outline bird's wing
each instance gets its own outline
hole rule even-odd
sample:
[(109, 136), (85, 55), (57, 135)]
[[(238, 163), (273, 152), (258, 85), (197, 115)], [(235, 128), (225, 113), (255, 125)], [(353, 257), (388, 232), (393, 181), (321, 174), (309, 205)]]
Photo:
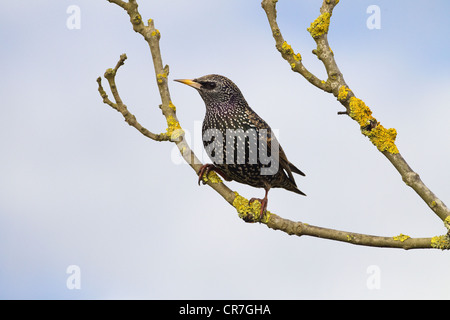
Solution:
[(300, 175), (305, 176), (305, 174), (293, 164), (289, 161), (281, 146), (276, 139), (274, 135), (272, 138), (272, 131), (269, 125), (260, 117), (252, 110), (249, 108), (247, 114), (251, 124), (255, 127), (259, 129), (267, 129), (267, 140), (266, 138), (267, 146), (267, 150), (271, 150), (272, 139), (276, 140), (279, 146), (279, 160), (281, 167), (285, 170), (289, 177), (291, 181), (295, 184), (294, 179), (292, 175), (292, 171), (293, 172)]
[(279, 162), (279, 169), (284, 170), (290, 181), (295, 185), (296, 185), (292, 172), (304, 176), (306, 175), (289, 161), (284, 151), (274, 135), (272, 135), (272, 131), (269, 125), (252, 110), (250, 109), (247, 113), (250, 124), (260, 131), (264, 129), (266, 130), (266, 135), (263, 134), (258, 137), (266, 140), (266, 150), (263, 148), (259, 150), (260, 154), (271, 155), (272, 142), (278, 143), (278, 152), (279, 150), (278, 159), (272, 159)]

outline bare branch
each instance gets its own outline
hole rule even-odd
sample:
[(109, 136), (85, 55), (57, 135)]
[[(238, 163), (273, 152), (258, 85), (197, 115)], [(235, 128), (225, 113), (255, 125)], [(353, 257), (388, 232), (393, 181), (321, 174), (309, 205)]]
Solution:
[(125, 120), (129, 125), (134, 127), (140, 132), (147, 137), (153, 140), (158, 141), (166, 141), (170, 139), (170, 136), (166, 134), (154, 134), (144, 127), (137, 121), (135, 116), (129, 112), (127, 107), (123, 103), (119, 95), (117, 87), (115, 83), (115, 76), (119, 67), (124, 64), (124, 62), (127, 58), (125, 54), (122, 54), (115, 68), (113, 69), (107, 69), (104, 76), (108, 81), (110, 88), (115, 100), (115, 104), (111, 101), (103, 88), (101, 82), (101, 77), (97, 77), (98, 90), (102, 98), (104, 103), (110, 106), (122, 114)]
[(126, 10), (127, 10), (128, 3), (124, 1), (120, 0), (107, 0), (108, 2), (113, 3), (121, 7)]

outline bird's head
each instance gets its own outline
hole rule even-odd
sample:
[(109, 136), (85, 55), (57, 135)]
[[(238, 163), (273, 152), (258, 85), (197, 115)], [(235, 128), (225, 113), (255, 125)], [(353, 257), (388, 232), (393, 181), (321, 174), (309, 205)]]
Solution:
[(212, 74), (193, 79), (180, 79), (174, 80), (190, 86), (194, 88), (198, 91), (205, 103), (207, 108), (213, 108), (221, 105), (233, 103), (235, 101), (239, 102), (244, 99), (239, 89), (232, 81), (225, 77), (220, 75)]

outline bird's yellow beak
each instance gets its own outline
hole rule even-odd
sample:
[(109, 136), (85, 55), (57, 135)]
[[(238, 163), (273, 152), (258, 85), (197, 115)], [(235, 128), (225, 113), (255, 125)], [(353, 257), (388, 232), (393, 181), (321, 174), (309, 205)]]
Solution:
[(190, 86), (197, 89), (200, 89), (202, 85), (201, 84), (190, 79), (177, 79), (173, 80)]

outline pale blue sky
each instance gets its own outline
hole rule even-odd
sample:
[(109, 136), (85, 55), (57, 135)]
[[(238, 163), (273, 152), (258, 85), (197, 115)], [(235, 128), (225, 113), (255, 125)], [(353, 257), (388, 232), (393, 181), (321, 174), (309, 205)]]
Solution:
[[(3, 114), (0, 120), (0, 250), (0, 299), (106, 299), (110, 298), (179, 299), (342, 299), (450, 298), (449, 253), (435, 250), (407, 251), (361, 247), (308, 237), (292, 237), (257, 224), (246, 224), (239, 219), (235, 211), (207, 186), (197, 186), (195, 173), (186, 165), (176, 165), (171, 161), (172, 144), (149, 141), (125, 123), (119, 114), (102, 103), (95, 79), (116, 63), (121, 53), (127, 53), (128, 59), (116, 77), (122, 98), (143, 125), (155, 132), (163, 132), (166, 125), (158, 107), (160, 102), (147, 43), (133, 31), (124, 10), (106, 1), (70, 1), (23, 1), (5, 2), (0, 13), (0, 36), (2, 40), (0, 90)], [(325, 227), (385, 236), (407, 234), (413, 237), (427, 237), (445, 233), (443, 225), (413, 191), (405, 186), (393, 167), (360, 132), (356, 122), (335, 113), (343, 109), (334, 97), (315, 88), (293, 72), (277, 51), (260, 1), (139, 1), (143, 19), (153, 18), (162, 35), (161, 46), (164, 63), (170, 64), (170, 80), (218, 73), (227, 76), (239, 86), (252, 108), (280, 133), (280, 141), (290, 160), (307, 174), (296, 179), (300, 189), (309, 195), (305, 198), (281, 189), (270, 190), (268, 209), (284, 217)], [(438, 197), (450, 205), (450, 147), (449, 39), (449, 1), (340, 1), (333, 14), (329, 40), (340, 68), (353, 91), (369, 105), (382, 125), (398, 129), (397, 143), (401, 153)], [(306, 67), (323, 78), (323, 67), (311, 51), (315, 45), (306, 29), (317, 16), (322, 1), (279, 0), (279, 24), (285, 38), (302, 57)], [(204, 115), (204, 105), (196, 91), (171, 80), (170, 90), (182, 127), (191, 132)], [(368, 30), (366, 7), (374, 4), (381, 8), (381, 30)], [(81, 290), (68, 290), (66, 267), (77, 264), (81, 271)], [(81, 30), (69, 30), (66, 26), (68, 5), (81, 7)], [(366, 269), (372, 265), (379, 267), (381, 278), (379, 290), (368, 290)], [(233, 182), (227, 185), (247, 198), (263, 196), (263, 191)]]

